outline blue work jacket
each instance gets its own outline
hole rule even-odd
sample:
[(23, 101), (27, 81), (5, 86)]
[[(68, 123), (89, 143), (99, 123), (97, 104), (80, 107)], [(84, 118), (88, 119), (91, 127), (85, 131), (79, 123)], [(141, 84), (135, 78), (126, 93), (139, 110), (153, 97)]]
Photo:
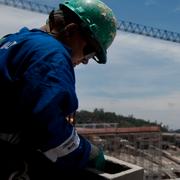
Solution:
[(77, 110), (78, 106), (78, 102), (75, 90), (75, 76), (70, 54), (71, 50), (60, 42), (47, 33), (37, 29), (30, 30), (25, 27), (20, 30), (19, 32), (5, 36), (0, 42), (0, 127), (0, 132), (18, 135), (18, 143), (24, 146), (41, 151), (50, 159), (62, 168), (67, 168), (76, 167), (80, 168), (85, 166), (88, 160), (91, 147), (89, 141), (77, 134), (76, 130), (71, 124), (67, 122), (66, 117)]

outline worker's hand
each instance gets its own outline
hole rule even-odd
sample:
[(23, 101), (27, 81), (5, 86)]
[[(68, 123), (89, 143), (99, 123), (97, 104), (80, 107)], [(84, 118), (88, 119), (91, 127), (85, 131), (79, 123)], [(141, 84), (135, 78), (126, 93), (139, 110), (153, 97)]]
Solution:
[(102, 149), (97, 147), (97, 146), (91, 144), (91, 151), (90, 153), (88, 166), (96, 169), (99, 170), (103, 171), (104, 170), (105, 162), (104, 154)]

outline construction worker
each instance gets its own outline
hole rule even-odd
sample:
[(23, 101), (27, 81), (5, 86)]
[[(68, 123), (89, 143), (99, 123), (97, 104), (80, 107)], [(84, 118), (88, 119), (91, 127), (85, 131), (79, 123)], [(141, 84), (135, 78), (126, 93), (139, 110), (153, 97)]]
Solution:
[[(94, 145), (85, 138), (78, 134), (74, 126), (66, 120), (68, 116), (76, 111), (78, 107), (78, 101), (75, 89), (75, 80), (74, 67), (81, 63), (87, 64), (89, 59), (93, 59), (100, 64), (105, 64), (107, 60), (107, 50), (114, 40), (116, 33), (117, 25), (115, 17), (111, 9), (105, 4), (99, 0), (67, 0), (60, 4), (58, 9), (51, 12), (45, 25), (38, 29), (29, 29), (25, 27), (18, 32), (4, 36), (0, 42), (0, 107), (0, 144), (5, 153), (9, 152), (11, 165), (13, 160), (13, 153), (17, 152), (16, 160), (20, 157), (26, 158), (28, 153), (30, 158), (26, 161), (33, 161), (35, 156), (30, 156), (31, 152), (37, 152), (51, 162), (62, 171), (80, 169), (90, 167), (102, 169), (104, 162), (104, 158), (103, 151)], [(0, 152), (0, 161), (6, 164), (7, 156), (4, 160), (1, 152)], [(9, 149), (15, 149), (12, 154), (6, 149), (6, 144)], [(11, 171), (9, 164), (4, 167), (4, 173), (7, 167)]]

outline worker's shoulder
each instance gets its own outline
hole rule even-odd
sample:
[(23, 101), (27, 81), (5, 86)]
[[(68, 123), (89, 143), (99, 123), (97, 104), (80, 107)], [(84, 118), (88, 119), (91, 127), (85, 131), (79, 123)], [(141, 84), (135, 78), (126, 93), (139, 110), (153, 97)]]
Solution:
[(67, 49), (63, 44), (47, 33), (39, 29), (33, 29), (29, 30), (28, 28), (24, 27), (19, 32), (19, 37), (22, 39), (23, 45), (30, 48), (31, 50), (34, 49), (41, 51), (56, 52), (54, 51), (59, 52), (66, 51)]
[(29, 29), (25, 27), (26, 28), (22, 28), (19, 32), (20, 32), (20, 36), (23, 36), (25, 40), (34, 44), (41, 44), (43, 43), (45, 45), (51, 45), (53, 43), (57, 44), (57, 40), (54, 39), (56, 38), (54, 38), (47, 33), (39, 29), (33, 29), (29, 30)]

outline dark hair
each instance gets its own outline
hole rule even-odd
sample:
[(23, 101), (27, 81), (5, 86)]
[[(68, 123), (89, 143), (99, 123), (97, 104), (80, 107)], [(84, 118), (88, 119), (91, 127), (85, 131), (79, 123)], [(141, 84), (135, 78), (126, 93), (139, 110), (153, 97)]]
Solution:
[(62, 9), (54, 10), (53, 10), (50, 12), (48, 22), (50, 27), (50, 31), (54, 28), (56, 28), (60, 33), (63, 30), (66, 25), (71, 23), (75, 23), (80, 25), (82, 22), (80, 18), (73, 12), (67, 8), (65, 7), (59, 7)]

